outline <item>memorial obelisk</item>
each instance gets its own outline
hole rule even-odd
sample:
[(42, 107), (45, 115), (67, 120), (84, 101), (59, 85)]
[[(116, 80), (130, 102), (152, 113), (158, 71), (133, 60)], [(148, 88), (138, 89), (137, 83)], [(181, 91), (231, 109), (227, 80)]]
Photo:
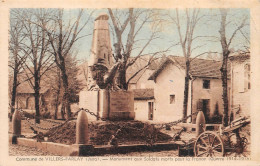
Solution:
[(100, 88), (97, 85), (97, 81), (99, 81), (100, 77), (103, 77), (113, 65), (112, 52), (110, 36), (108, 21), (109, 17), (107, 14), (100, 14), (95, 20), (93, 34), (90, 60), (88, 64), (88, 86), (89, 90), (91, 90), (95, 89), (96, 90)]
[[(134, 105), (134, 99), (133, 92), (129, 91), (119, 90), (113, 90), (112, 86), (114, 78), (116, 75), (117, 69), (121, 62), (114, 63), (113, 59), (109, 28), (108, 22), (109, 16), (106, 14), (101, 14), (95, 19), (94, 28), (92, 41), (91, 56), (90, 60), (88, 64), (88, 90), (82, 91), (80, 92), (79, 107), (81, 108), (85, 108), (95, 113), (100, 117), (105, 118), (111, 120), (131, 120), (135, 118)], [(93, 117), (88, 116), (92, 119)]]

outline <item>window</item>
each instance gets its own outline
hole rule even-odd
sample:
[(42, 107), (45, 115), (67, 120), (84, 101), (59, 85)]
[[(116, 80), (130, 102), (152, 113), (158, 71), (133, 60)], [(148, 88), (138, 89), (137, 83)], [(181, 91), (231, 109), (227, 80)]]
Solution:
[(203, 80), (203, 89), (210, 89), (210, 80)]
[(174, 104), (175, 102), (175, 95), (170, 95), (170, 104)]
[(247, 63), (244, 67), (244, 80), (245, 82), (244, 87), (245, 85), (244, 89), (246, 90), (250, 89), (251, 85), (250, 84), (250, 65), (248, 64)]

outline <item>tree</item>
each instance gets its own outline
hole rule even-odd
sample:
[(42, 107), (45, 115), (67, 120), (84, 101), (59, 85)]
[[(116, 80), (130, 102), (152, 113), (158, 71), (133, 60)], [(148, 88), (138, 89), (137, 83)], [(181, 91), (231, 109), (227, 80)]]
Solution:
[[(44, 80), (51, 90), (51, 96), (50, 105), (53, 107), (51, 108), (52, 110), (54, 106), (54, 114), (53, 118), (56, 119), (57, 119), (58, 109), (60, 102), (61, 104), (60, 98), (62, 97), (61, 94), (61, 89), (62, 85), (61, 78), (60, 69), (56, 66), (52, 68), (45, 79)], [(64, 118), (64, 113), (63, 115), (62, 113), (63, 117), (61, 118)]]
[[(22, 56), (22, 54), (21, 45), (24, 39), (23, 30), (24, 27), (23, 26), (21, 22), (16, 18), (11, 16), (10, 19), (10, 25), (9, 36), (10, 34), (9, 41), (9, 48), (10, 54), (9, 59), (9, 66), (11, 69), (12, 73), (9, 82), (13, 85), (9, 87), (11, 91), (11, 110), (10, 121), (12, 118), (12, 113), (13, 115), (15, 109), (16, 95), (17, 88), (21, 81), (19, 82), (18, 76), (22, 69), (22, 66), (26, 60), (27, 56), (26, 55)], [(12, 82), (11, 80), (12, 78)]]
[[(36, 123), (40, 122), (39, 116), (40, 116), (39, 98), (40, 100), (41, 79), (44, 74), (53, 67), (54, 62), (52, 57), (48, 49), (49, 47), (49, 39), (48, 41), (46, 32), (34, 24), (32, 24), (32, 22), (36, 22), (41, 25), (42, 25), (46, 24), (49, 20), (48, 19), (49, 12), (43, 9), (39, 9), (33, 10), (34, 9), (30, 9), (25, 11), (24, 16), (27, 18), (23, 20), (23, 21), (26, 31), (28, 40), (28, 44), (26, 43), (24, 44), (25, 46), (24, 52), (29, 56), (29, 60), (24, 66), (24, 71), (29, 80), (28, 80), (31, 86), (33, 87), (34, 91), (35, 102), (36, 118)], [(33, 80), (29, 79), (30, 76), (32, 76)]]
[[(182, 53), (185, 59), (185, 65), (186, 63), (185, 70), (185, 81), (184, 90), (183, 111), (183, 118), (187, 117), (188, 97), (189, 90), (190, 72), (190, 65), (192, 60), (191, 55), (192, 57), (192, 52), (198, 48), (202, 47), (202, 45), (196, 46), (197, 47), (192, 47), (193, 45), (193, 41), (202, 36), (194, 36), (194, 32), (196, 27), (198, 26), (198, 22), (200, 21), (203, 16), (204, 15), (200, 16), (199, 13), (199, 9), (185, 9), (185, 16), (184, 21), (185, 19), (186, 23), (181, 23), (182, 19), (179, 13), (179, 9), (176, 9), (176, 15), (174, 16), (169, 15), (170, 17), (177, 29), (179, 38), (179, 42), (176, 44), (180, 44), (182, 49)], [(203, 53), (196, 56), (195, 57), (195, 58), (204, 54), (206, 53)], [(187, 120), (183, 120), (184, 123)]]
[(228, 39), (227, 40), (226, 31), (226, 27), (228, 23), (227, 21), (228, 9), (220, 9), (221, 18), (220, 25), (220, 29), (219, 31), (220, 35), (220, 39), (222, 50), (222, 66), (220, 70), (221, 70), (221, 76), (222, 82), (223, 94), (222, 96), (224, 108), (223, 119), (223, 125), (226, 126), (228, 125), (228, 111), (229, 113), (228, 106), (228, 85), (227, 80), (228, 82), (227, 72), (228, 58), (230, 54), (230, 46), (232, 42), (238, 31), (241, 31), (242, 28), (245, 27), (247, 18), (242, 19), (241, 23), (233, 32), (230, 38)]
[[(157, 19), (153, 19), (159, 14), (156, 10), (146, 9), (135, 9), (131, 8), (127, 10), (123, 10), (113, 9), (107, 8), (112, 21), (112, 25), (114, 33), (116, 40), (114, 44), (115, 51), (114, 58), (116, 62), (120, 62), (118, 69), (118, 78), (117, 82), (120, 89), (127, 90), (129, 82), (140, 72), (148, 66), (149, 66), (154, 59), (155, 56), (161, 53), (168, 51), (168, 49), (163, 51), (158, 51), (147, 53), (152, 56), (147, 62), (145, 66), (137, 71), (126, 81), (126, 73), (127, 69), (137, 61), (144, 53), (152, 42), (160, 37), (159, 35), (160, 29), (160, 22), (163, 20)], [(142, 32), (142, 30), (145, 30), (145, 26), (150, 26), (151, 28), (150, 35), (146, 38), (142, 38), (138, 37)], [(133, 58), (130, 58), (134, 49), (137, 52)]]
[(35, 120), (36, 123), (40, 123), (40, 90), (41, 86), (40, 84), (42, 76), (53, 66), (53, 59), (48, 49), (49, 43), (46, 32), (36, 25), (31, 22), (36, 22), (41, 25), (45, 25), (47, 23), (48, 19), (49, 12), (43, 9), (25, 9), (20, 12), (16, 9), (16, 15), (24, 26), (24, 33), (25, 39), (22, 45), (23, 45), (22, 49), (25, 56), (28, 56), (27, 61), (23, 65), (23, 72), (26, 76), (29, 83), (34, 90), (35, 106), (36, 115)]
[[(59, 106), (62, 102), (64, 91), (62, 83), (61, 73), (60, 69), (56, 65), (48, 74), (48, 76), (43, 80), (47, 83), (46, 84), (51, 90), (52, 91), (51, 106), (54, 107), (54, 119), (57, 119), (58, 110)], [(81, 89), (81, 82), (77, 79), (78, 71), (76, 56), (68, 55), (65, 60), (67, 72), (68, 74), (69, 90), (70, 96), (70, 102), (78, 102), (77, 94), (78, 94)], [(64, 108), (60, 107), (62, 108), (60, 110), (61, 114), (63, 120), (65, 116)]]
[(78, 15), (75, 20), (71, 19), (72, 20), (65, 20), (64, 17), (64, 11), (63, 9), (59, 9), (57, 10), (56, 10), (54, 15), (52, 15), (52, 21), (50, 21), (47, 26), (47, 24), (40, 25), (38, 24), (47, 34), (51, 45), (52, 51), (53, 56), (54, 54), (54, 60), (58, 68), (60, 69), (62, 81), (64, 92), (62, 100), (62, 109), (66, 109), (66, 119), (70, 118), (71, 114), (70, 99), (69, 85), (68, 76), (66, 65), (66, 59), (76, 41), (83, 37), (88, 35), (80, 36), (79, 35), (80, 33), (86, 26), (91, 17), (92, 13), (88, 17), (87, 21), (85, 21), (83, 25), (80, 26), (80, 23), (83, 17), (83, 9), (80, 9)]

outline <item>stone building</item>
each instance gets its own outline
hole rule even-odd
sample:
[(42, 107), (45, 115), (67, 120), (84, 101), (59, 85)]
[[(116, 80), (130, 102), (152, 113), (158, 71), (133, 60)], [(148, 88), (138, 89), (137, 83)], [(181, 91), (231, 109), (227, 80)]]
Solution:
[(251, 87), (250, 82), (250, 72), (251, 74), (250, 67), (250, 54), (248, 54), (239, 52), (231, 55), (229, 59), (231, 63), (231, 90), (230, 101), (231, 107), (236, 118), (238, 116), (236, 115), (246, 116), (250, 116), (250, 91)]
[[(174, 56), (169, 56), (149, 78), (149, 80), (153, 80), (155, 82), (154, 91), (154, 109), (152, 113), (155, 121), (164, 121), (164, 122), (176, 120), (182, 118), (183, 102), (184, 91), (185, 69), (185, 61), (184, 57)], [(191, 61), (189, 90), (188, 103), (188, 115), (200, 109), (205, 113), (206, 123), (212, 123), (212, 119), (214, 114), (221, 116), (223, 113), (222, 88), (221, 75), (220, 69), (221, 65), (220, 61), (201, 59), (196, 58)], [(192, 119), (187, 121), (195, 123), (195, 115)]]
[[(30, 110), (35, 110), (35, 102), (34, 91), (32, 87), (30, 85), (28, 81), (26, 81), (19, 85), (17, 89), (16, 102), (16, 107), (19, 108)], [(51, 94), (50, 91), (50, 89), (45, 86), (42, 86), (40, 90), (40, 106), (43, 107), (47, 108), (47, 103), (49, 103), (49, 99)]]

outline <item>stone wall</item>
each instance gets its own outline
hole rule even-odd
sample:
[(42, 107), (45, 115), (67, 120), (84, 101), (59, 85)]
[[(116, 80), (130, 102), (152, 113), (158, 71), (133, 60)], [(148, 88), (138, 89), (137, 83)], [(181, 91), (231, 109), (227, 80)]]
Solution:
[(35, 100), (33, 94), (27, 93), (25, 94), (17, 94), (16, 102), (16, 106), (19, 108), (26, 109), (35, 109)]

